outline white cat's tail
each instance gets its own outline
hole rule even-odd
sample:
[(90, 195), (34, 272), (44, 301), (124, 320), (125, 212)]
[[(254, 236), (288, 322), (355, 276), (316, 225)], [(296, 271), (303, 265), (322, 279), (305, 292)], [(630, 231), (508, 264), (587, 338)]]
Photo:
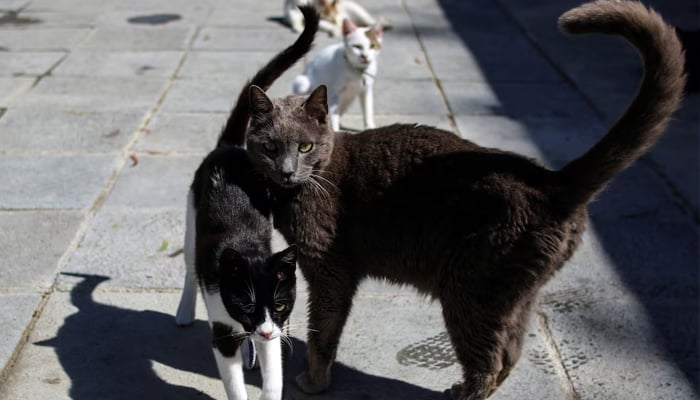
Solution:
[(312, 85), (308, 76), (302, 74), (296, 77), (293, 82), (292, 89), (294, 94), (299, 95), (308, 94)]

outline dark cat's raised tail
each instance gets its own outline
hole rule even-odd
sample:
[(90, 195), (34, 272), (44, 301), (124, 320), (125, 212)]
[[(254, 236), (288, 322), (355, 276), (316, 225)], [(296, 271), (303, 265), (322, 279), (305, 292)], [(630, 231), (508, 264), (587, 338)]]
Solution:
[(659, 15), (636, 1), (616, 0), (598, 0), (568, 11), (559, 18), (559, 25), (563, 31), (574, 34), (597, 33), (621, 35), (635, 46), (643, 59), (645, 72), (636, 96), (625, 112), (604, 137), (585, 154), (567, 165), (555, 174), (558, 182), (559, 192), (556, 197), (563, 207), (571, 209), (587, 203), (617, 174), (646, 152), (657, 140), (666, 128), (672, 115), (681, 102), (685, 78), (683, 67), (684, 61), (682, 47), (673, 28), (667, 25)]
[(267, 90), (280, 76), (311, 50), (320, 18), (314, 6), (301, 6), (300, 10), (304, 16), (305, 28), (294, 43), (279, 53), (257, 72), (255, 76), (245, 84), (238, 97), (236, 105), (232, 110), (219, 138), (217, 143), (217, 147), (225, 144), (239, 146), (244, 145), (247, 126), (250, 118), (249, 105), (249, 86), (255, 85)]

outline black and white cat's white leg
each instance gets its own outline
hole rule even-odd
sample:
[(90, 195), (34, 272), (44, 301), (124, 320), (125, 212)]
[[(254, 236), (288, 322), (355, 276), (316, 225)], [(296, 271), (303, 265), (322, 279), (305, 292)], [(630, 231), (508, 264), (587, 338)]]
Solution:
[(283, 393), (283, 362), (281, 338), (276, 336), (276, 338), (256, 343), (262, 377), (262, 394), (259, 400), (281, 400)]
[(375, 128), (374, 113), (374, 106), (373, 89), (374, 79), (369, 77), (363, 77), (363, 86), (360, 93), (360, 104), (363, 115), (365, 129), (371, 129)]
[(188, 194), (185, 228), (184, 249), (184, 256), (186, 271), (182, 295), (179, 304), (176, 315), (176, 325), (183, 326), (193, 323), (195, 316), (196, 301), (198, 288), (195, 267), (195, 251), (196, 229), (196, 210), (194, 207), (194, 194), (191, 188)]
[(224, 386), (228, 400), (248, 400), (243, 371), (243, 357), (240, 348), (242, 341), (247, 335), (242, 326), (228, 315), (218, 292), (208, 293), (204, 291), (203, 296), (209, 317), (212, 334), (212, 347), (220, 377)]
[(319, 30), (323, 31), (327, 33), (332, 37), (337, 37), (341, 36), (342, 32), (342, 27), (334, 22), (323, 19), (321, 19), (318, 26)]

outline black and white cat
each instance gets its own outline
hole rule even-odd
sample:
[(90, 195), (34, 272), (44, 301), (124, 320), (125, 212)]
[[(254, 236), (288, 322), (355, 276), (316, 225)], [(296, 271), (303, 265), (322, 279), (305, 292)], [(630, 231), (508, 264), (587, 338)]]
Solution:
[(303, 74), (296, 77), (293, 83), (293, 94), (308, 94), (311, 89), (324, 84), (328, 91), (328, 102), (331, 127), (336, 131), (340, 130), (340, 117), (359, 95), (365, 128), (374, 128), (374, 96), (373, 89), (378, 67), (378, 58), (381, 48), (383, 28), (379, 23), (369, 27), (358, 27), (346, 18), (343, 22), (343, 42), (325, 47), (313, 57), (307, 66)]
[[(247, 395), (243, 373), (243, 366), (252, 366), (257, 351), (263, 382), (261, 400), (281, 400), (283, 395), (283, 328), (291, 313), (296, 297), (296, 246), (291, 246), (280, 252), (272, 254), (272, 222), (268, 186), (263, 176), (256, 170), (242, 144), (245, 140), (245, 129), (249, 120), (248, 85), (245, 85), (219, 139), (217, 146), (204, 160), (197, 170), (188, 195), (184, 256), (187, 269), (182, 297), (176, 315), (176, 323), (181, 326), (191, 324), (194, 319), (198, 284), (205, 302), (212, 331), (212, 344), (217, 365), (229, 400), (247, 400)], [(285, 71), (306, 54), (311, 47), (318, 25), (318, 16), (313, 8), (303, 8), (302, 12), (307, 21), (306, 28), (294, 44), (275, 56), (249, 83), (260, 84), (266, 89)]]

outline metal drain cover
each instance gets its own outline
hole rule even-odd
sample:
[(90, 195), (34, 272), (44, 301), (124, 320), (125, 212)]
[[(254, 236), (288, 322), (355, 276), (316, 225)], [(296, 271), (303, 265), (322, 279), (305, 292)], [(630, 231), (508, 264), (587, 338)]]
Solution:
[(439, 334), (414, 343), (399, 351), (396, 356), (397, 361), (402, 365), (411, 366), (416, 366), (433, 370), (437, 370), (449, 367), (457, 362), (457, 360), (446, 331)]

